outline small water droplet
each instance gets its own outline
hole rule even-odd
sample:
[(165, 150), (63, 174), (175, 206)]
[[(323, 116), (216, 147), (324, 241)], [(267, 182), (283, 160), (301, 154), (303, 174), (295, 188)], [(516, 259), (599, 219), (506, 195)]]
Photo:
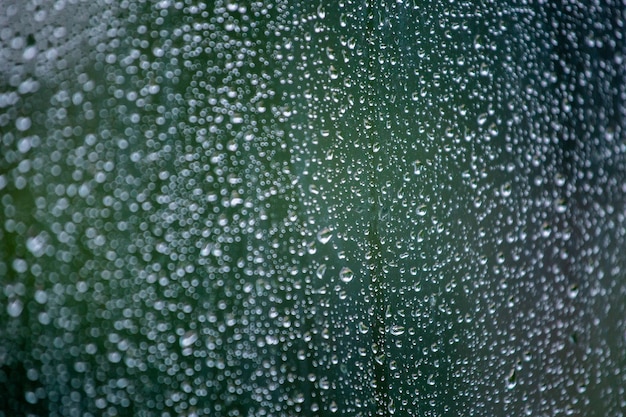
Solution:
[(16, 121), (16, 128), (20, 131), (25, 131), (27, 130), (31, 127), (32, 123), (30, 118), (28, 117), (18, 117)]
[(363, 322), (359, 322), (358, 326), (360, 334), (364, 334), (368, 333), (369, 329), (369, 327), (365, 324)]
[(512, 187), (510, 183), (508, 182), (501, 186), (501, 193), (503, 197), (510, 197), (512, 192)]

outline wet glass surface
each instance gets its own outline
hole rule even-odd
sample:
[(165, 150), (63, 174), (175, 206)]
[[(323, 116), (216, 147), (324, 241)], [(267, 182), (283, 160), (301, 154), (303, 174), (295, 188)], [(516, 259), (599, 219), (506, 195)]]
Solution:
[(62, 1), (5, 1), (0, 9), (0, 390), (0, 415), (83, 416), (265, 416), (325, 415), (478, 416), (536, 415), (621, 416), (626, 408), (625, 238), (626, 122), (625, 6), (616, 2), (529, 5), (523, 2), (305, 1)]

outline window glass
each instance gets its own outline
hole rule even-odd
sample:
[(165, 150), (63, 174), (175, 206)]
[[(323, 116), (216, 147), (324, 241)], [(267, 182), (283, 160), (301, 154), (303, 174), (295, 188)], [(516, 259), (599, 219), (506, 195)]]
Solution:
[(479, 416), (540, 415), (621, 416), (626, 408), (625, 236), (626, 108), (624, 5), (608, 0), (592, 4), (566, 3), (403, 1), (107, 1), (61, 0), (54, 2), (8, 0), (0, 9), (0, 393), (0, 415), (113, 416), (475, 415)]

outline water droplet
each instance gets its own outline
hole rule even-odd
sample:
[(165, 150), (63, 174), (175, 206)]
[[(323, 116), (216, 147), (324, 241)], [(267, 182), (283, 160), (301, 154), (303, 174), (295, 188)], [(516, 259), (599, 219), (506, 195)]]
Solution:
[(329, 242), (333, 235), (332, 236), (332, 231), (330, 228), (326, 227), (317, 232), (317, 238), (320, 243), (325, 244)]
[(501, 193), (503, 197), (510, 197), (512, 192), (512, 188), (511, 184), (507, 182), (501, 187)]
[(339, 78), (339, 73), (337, 69), (332, 65), (329, 67), (329, 71), (328, 71), (330, 79), (335, 80)]
[(198, 338), (197, 332), (189, 331), (184, 334), (184, 335), (180, 337), (179, 343), (182, 348), (186, 348), (189, 347), (195, 343)]
[(317, 14), (320, 19), (324, 19), (326, 16), (326, 12), (322, 4), (320, 4), (317, 9)]
[(38, 52), (38, 51), (37, 47), (33, 45), (28, 47), (24, 50), (23, 55), (24, 60), (28, 61), (33, 59), (37, 56)]
[(477, 49), (481, 49), (485, 46), (483, 46), (483, 42), (480, 36), (481, 35), (477, 35), (474, 40), (474, 48)]
[(336, 413), (337, 412), (339, 408), (336, 402), (334, 401), (332, 401), (329, 407), (329, 409), (332, 413)]
[(205, 257), (208, 256), (212, 251), (213, 247), (212, 243), (208, 243), (208, 244), (204, 246), (200, 253), (202, 257), (203, 256)]
[(327, 269), (327, 268), (326, 264), (320, 264), (316, 271), (316, 275), (318, 279), (322, 279)]
[(47, 302), (48, 298), (48, 296), (46, 292), (42, 290), (37, 290), (35, 293), (34, 297), (37, 302), (41, 304), (45, 304)]
[(27, 248), (35, 257), (39, 257), (43, 255), (45, 247), (45, 239), (40, 235), (33, 237), (29, 237), (26, 244)]
[(11, 301), (7, 305), (6, 309), (8, 314), (12, 317), (16, 318), (20, 316), (23, 310), (23, 304), (21, 300), (19, 299), (15, 299)]
[(579, 292), (579, 288), (577, 284), (573, 284), (569, 286), (568, 291), (568, 297), (572, 299), (576, 298)]
[(113, 363), (118, 363), (121, 361), (122, 357), (121, 353), (119, 351), (115, 350), (108, 353), (107, 357), (110, 362)]
[(392, 327), (391, 325), (390, 333), (395, 336), (399, 336), (403, 334), (404, 334), (405, 330), (404, 326), (398, 325), (393, 325)]
[(25, 131), (27, 130), (31, 127), (32, 123), (30, 118), (28, 117), (18, 117), (16, 121), (16, 128), (20, 131)]
[(350, 282), (354, 278), (354, 274), (352, 270), (351, 269), (347, 267), (343, 267), (341, 270), (339, 275), (341, 280), (346, 283)]
[(23, 273), (27, 271), (28, 269), (28, 263), (23, 259), (19, 259), (19, 258), (14, 260), (12, 265), (14, 270), (19, 273)]
[(507, 381), (506, 388), (509, 389), (513, 389), (516, 385), (517, 383), (516, 372), (514, 368), (508, 375), (507, 377)]

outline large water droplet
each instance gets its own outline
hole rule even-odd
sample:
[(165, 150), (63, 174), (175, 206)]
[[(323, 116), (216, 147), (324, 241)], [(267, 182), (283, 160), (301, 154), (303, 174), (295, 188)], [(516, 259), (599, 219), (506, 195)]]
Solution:
[(188, 331), (190, 332), (186, 332), (183, 336), (182, 335), (179, 341), (181, 347), (184, 348), (190, 347), (198, 338), (198, 336), (196, 332)]
[(37, 302), (41, 304), (45, 304), (47, 302), (48, 298), (48, 296), (46, 292), (42, 290), (37, 290), (34, 297)]
[(347, 267), (343, 267), (341, 270), (339, 275), (341, 280), (346, 283), (350, 282), (354, 278), (354, 274), (352, 270), (351, 269)]
[(320, 243), (325, 244), (329, 242), (333, 235), (332, 236), (332, 231), (330, 228), (326, 227), (320, 230), (319, 230), (317, 234), (317, 238)]
[(404, 326), (398, 325), (393, 325), (392, 327), (391, 325), (390, 333), (395, 336), (399, 336), (403, 334), (404, 334), (405, 330)]
[(6, 308), (7, 309), (7, 313), (12, 317), (16, 318), (20, 316), (22, 312), (24, 307), (22, 301), (19, 299), (15, 299), (11, 301), (10, 301)]
[(318, 279), (322, 279), (327, 269), (327, 268), (326, 264), (320, 264), (316, 271), (316, 275)]
[(39, 257), (44, 254), (45, 244), (45, 239), (40, 235), (38, 236), (28, 238), (26, 244), (27, 248), (34, 256)]

